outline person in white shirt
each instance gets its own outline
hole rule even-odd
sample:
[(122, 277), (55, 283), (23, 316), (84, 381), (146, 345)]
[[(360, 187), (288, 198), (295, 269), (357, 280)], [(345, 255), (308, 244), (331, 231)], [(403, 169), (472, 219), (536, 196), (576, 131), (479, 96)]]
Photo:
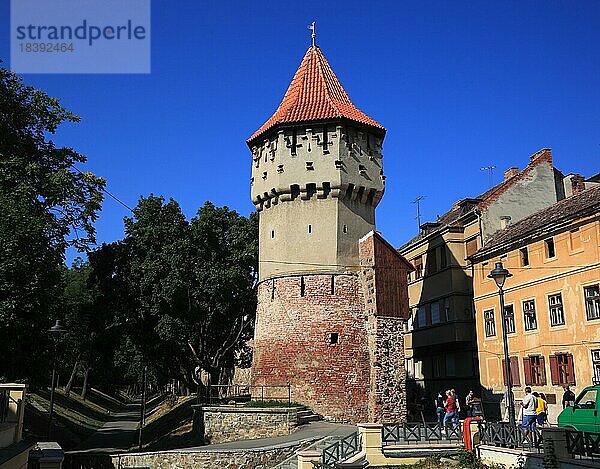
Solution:
[(531, 387), (527, 386), (525, 389), (525, 395), (521, 403), (523, 410), (522, 427), (525, 431), (526, 437), (531, 432), (535, 430), (536, 424), (536, 420), (537, 398), (532, 395)]

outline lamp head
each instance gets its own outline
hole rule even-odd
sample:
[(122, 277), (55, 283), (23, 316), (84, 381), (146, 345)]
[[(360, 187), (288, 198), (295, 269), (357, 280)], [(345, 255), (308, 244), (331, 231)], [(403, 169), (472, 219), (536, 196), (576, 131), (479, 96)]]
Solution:
[(67, 330), (63, 325), (61, 320), (56, 320), (56, 322), (54, 326), (53, 326), (48, 330), (54, 338), (58, 338), (59, 337), (63, 334), (67, 332)]
[(502, 262), (496, 262), (495, 267), (490, 273), (487, 278), (493, 278), (499, 288), (503, 288), (506, 278), (513, 276), (508, 270), (504, 268)]

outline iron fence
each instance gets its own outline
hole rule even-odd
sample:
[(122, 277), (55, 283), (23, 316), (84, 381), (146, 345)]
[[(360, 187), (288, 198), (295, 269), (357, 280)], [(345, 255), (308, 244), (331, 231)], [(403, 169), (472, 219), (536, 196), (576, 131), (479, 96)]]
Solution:
[(415, 443), (454, 442), (462, 441), (463, 437), (462, 430), (462, 425), (460, 422), (456, 427), (450, 426), (445, 427), (435, 423), (408, 423), (404, 424), (385, 424), (382, 428), (382, 440), (383, 446)]
[(349, 458), (359, 453), (361, 449), (361, 440), (358, 432), (355, 432), (333, 443), (322, 450), (321, 467), (324, 468), (335, 468), (336, 464)]
[(286, 402), (289, 406), (292, 401), (291, 385), (286, 384), (282, 385), (258, 385), (254, 386), (248, 385), (211, 385), (206, 388), (206, 402), (210, 404), (218, 403), (229, 400), (242, 401), (253, 400)]
[(540, 452), (542, 449), (542, 440), (540, 432), (536, 429), (527, 430), (523, 429), (521, 425), (511, 425), (507, 422), (500, 422), (496, 423), (488, 422), (479, 422), (479, 430), (481, 437), (481, 443), (500, 447), (515, 448), (519, 448), (527, 450)]
[(600, 457), (600, 433), (586, 432), (580, 432), (573, 430), (566, 430), (566, 441), (567, 451), (574, 457), (584, 458), (585, 457), (595, 459)]

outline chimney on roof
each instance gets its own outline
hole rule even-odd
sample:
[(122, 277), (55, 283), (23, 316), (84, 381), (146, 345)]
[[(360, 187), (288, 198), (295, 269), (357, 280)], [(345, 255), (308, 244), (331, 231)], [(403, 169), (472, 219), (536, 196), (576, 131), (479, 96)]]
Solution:
[(501, 216), (500, 219), (501, 230), (506, 228), (510, 225), (511, 219), (511, 217), (509, 216)]
[(551, 149), (547, 148), (543, 148), (545, 149), (542, 149), (530, 156), (530, 162), (533, 162), (538, 159), (542, 157), (546, 157), (550, 159), (551, 162), (552, 160)]
[(585, 180), (583, 176), (578, 174), (573, 174), (575, 175), (570, 176), (570, 181), (571, 185), (572, 195), (578, 194), (585, 190)]
[(504, 179), (505, 181), (513, 177), (514, 176), (519, 173), (519, 168), (517, 167), (509, 167), (504, 173)]

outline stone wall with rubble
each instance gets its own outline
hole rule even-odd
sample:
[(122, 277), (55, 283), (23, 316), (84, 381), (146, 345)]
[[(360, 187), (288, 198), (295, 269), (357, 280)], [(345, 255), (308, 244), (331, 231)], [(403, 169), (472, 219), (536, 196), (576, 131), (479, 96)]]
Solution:
[(404, 355), (403, 328), (403, 320), (398, 318), (376, 317), (371, 317), (369, 322), (373, 337), (373, 370), (372, 391), (370, 397), (370, 422), (397, 423), (406, 421), (407, 412), (406, 391), (406, 375)]
[(232, 406), (203, 406), (199, 409), (202, 413), (204, 440), (211, 444), (250, 439), (275, 437), (289, 434), (297, 424), (297, 416), (298, 408), (248, 408)]
[(258, 303), (254, 345), (252, 382), (254, 386), (291, 384), (291, 400), (308, 406), (316, 412), (334, 420), (358, 422), (368, 419), (368, 400), (370, 368), (366, 329), (366, 317), (361, 287), (357, 273), (327, 275), (323, 274), (285, 277), (267, 280), (260, 283), (258, 289)]
[(260, 469), (274, 467), (294, 454), (300, 447), (297, 443), (286, 446), (280, 446), (271, 448), (218, 451), (207, 449), (201, 449), (193, 451), (187, 450), (178, 450), (158, 452), (121, 454), (112, 456), (112, 462), (115, 467), (146, 467), (152, 469), (177, 469), (182, 468), (225, 469), (236, 469), (240, 468), (251, 469)]
[(404, 321), (408, 313), (407, 275), (413, 268), (381, 235), (373, 231), (363, 238), (359, 244), (359, 253), (361, 268), (361, 283), (364, 294), (364, 308), (368, 315), (368, 337), (370, 364), (369, 422), (402, 422), (406, 420), (406, 376), (404, 354)]

